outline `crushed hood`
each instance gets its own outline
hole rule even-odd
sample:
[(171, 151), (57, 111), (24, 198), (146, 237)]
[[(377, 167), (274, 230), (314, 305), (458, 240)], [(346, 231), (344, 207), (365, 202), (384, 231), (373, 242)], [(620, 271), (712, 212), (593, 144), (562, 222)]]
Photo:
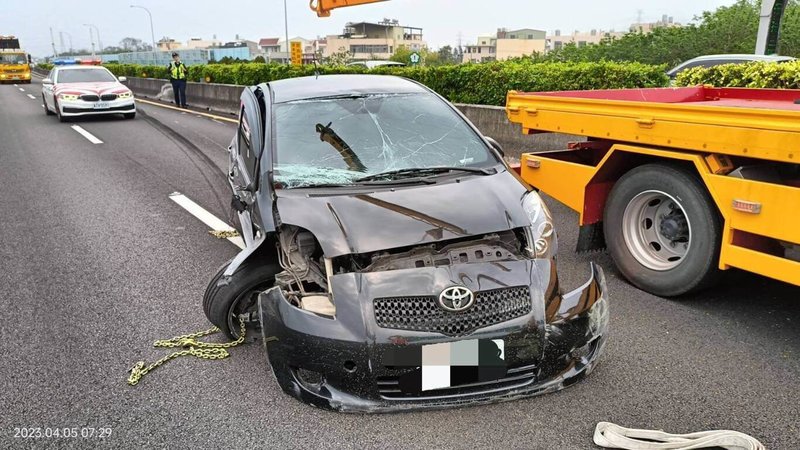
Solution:
[(531, 221), (521, 207), (521, 199), (528, 190), (512, 175), (504, 170), (496, 175), (463, 177), (460, 182), (442, 181), (438, 184), (407, 187), (399, 186), (394, 190), (383, 188), (356, 192), (337, 189), (324, 192), (320, 190), (278, 190), (277, 209), (282, 223), (295, 225), (309, 230), (315, 235), (327, 257), (358, 253), (364, 253), (502, 231), (529, 225)]

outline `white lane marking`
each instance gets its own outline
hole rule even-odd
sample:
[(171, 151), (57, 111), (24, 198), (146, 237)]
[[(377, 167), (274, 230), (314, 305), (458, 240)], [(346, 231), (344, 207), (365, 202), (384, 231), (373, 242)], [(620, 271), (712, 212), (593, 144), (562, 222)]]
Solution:
[[(174, 192), (169, 195), (169, 198), (205, 224), (215, 231), (236, 231), (226, 223), (212, 214), (184, 195), (178, 192)], [(241, 237), (232, 237), (226, 239), (241, 249), (245, 248), (244, 242)]]
[(15, 83), (14, 86), (17, 87), (19, 86)]
[(30, 94), (27, 94), (28, 97), (32, 99), (36, 100), (36, 97)]
[(24, 88), (20, 88), (18, 89), (22, 92), (25, 92), (25, 89)]
[(81, 127), (77, 125), (72, 125), (71, 128), (80, 134), (92, 143), (95, 144), (101, 144), (104, 142), (99, 139)]

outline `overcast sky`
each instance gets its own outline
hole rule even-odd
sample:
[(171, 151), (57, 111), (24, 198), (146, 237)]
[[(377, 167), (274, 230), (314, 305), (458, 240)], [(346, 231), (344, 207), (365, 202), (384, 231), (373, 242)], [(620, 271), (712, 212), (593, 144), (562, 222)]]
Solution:
[[(464, 44), (474, 41), (478, 35), (495, 32), (497, 28), (531, 28), (549, 31), (560, 29), (565, 33), (572, 30), (609, 29), (624, 30), (636, 20), (640, 10), (644, 21), (655, 21), (664, 14), (674, 16), (675, 20), (684, 23), (705, 10), (712, 10), (721, 5), (732, 4), (734, 0), (574, 0), (567, 2), (551, 0), (392, 0), (387, 2), (335, 10), (330, 18), (318, 18), (308, 9), (308, 0), (289, 0), (289, 37), (299, 36), (310, 38), (340, 33), (347, 21), (378, 21), (385, 17), (398, 20), (404, 25), (422, 27), (427, 42), (433, 48), (456, 44), (460, 33)], [(283, 0), (1, 0), (0, 35), (12, 34), (19, 37), (23, 46), (36, 57), (51, 54), (49, 27), (53, 28), (56, 46), (60, 52), (59, 31), (64, 31), (64, 46), (70, 45), (66, 33), (71, 34), (74, 48), (89, 48), (89, 31), (82, 23), (97, 24), (103, 45), (116, 45), (122, 38), (130, 36), (150, 41), (149, 21), (144, 10), (128, 8), (132, 2), (148, 7), (153, 15), (156, 40), (166, 36), (181, 41), (194, 37), (210, 38), (215, 34), (221, 40), (233, 40), (236, 34), (245, 39), (257, 40), (262, 37), (284, 36)]]

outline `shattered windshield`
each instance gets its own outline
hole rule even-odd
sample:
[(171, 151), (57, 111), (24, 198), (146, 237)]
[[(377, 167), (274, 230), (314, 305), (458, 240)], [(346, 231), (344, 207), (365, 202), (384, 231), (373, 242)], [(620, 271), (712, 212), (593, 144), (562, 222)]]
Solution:
[(276, 151), (273, 168), (275, 181), (288, 188), (322, 185), (349, 185), (359, 179), (377, 174), (405, 169), (422, 169), (436, 167), (490, 167), (498, 162), (475, 132), (444, 102), (433, 94), (415, 93), (307, 100), (278, 104), (275, 108)]

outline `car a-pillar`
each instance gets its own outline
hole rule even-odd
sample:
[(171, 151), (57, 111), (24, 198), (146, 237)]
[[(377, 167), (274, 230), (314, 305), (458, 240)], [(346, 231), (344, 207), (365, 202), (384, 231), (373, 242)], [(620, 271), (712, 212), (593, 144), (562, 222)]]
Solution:
[(604, 244), (622, 275), (633, 284), (643, 290), (663, 297), (676, 297), (698, 291), (711, 286), (718, 280), (720, 273), (719, 262), (724, 220), (703, 178), (710, 173), (702, 156), (659, 149), (625, 145), (613, 145), (598, 164), (594, 175), (585, 188), (583, 210), (581, 215), (582, 237), (592, 236), (595, 241), (579, 243), (583, 250), (601, 248)]

